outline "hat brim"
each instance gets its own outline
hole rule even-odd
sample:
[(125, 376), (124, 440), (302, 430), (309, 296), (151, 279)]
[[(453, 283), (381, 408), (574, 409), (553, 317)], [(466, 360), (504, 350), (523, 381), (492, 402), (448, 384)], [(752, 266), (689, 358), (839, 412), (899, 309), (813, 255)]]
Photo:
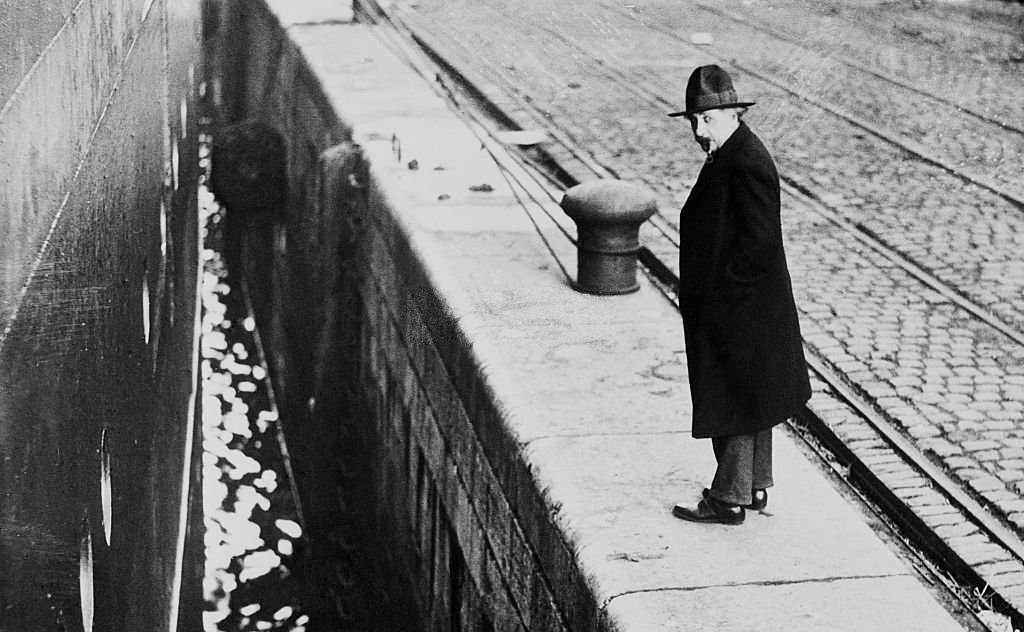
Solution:
[(738, 102), (734, 103), (717, 105), (694, 109), (668, 113), (667, 116), (672, 117), (684, 117), (715, 109), (743, 108), (752, 106), (756, 104), (756, 102)]

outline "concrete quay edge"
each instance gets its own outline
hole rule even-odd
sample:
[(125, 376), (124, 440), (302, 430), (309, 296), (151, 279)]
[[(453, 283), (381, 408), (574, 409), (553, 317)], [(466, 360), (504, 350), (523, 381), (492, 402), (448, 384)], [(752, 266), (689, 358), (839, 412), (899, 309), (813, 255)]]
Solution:
[[(479, 142), (422, 79), (381, 43), (368, 26), (290, 17), (289, 32), (337, 113), (369, 156), (376, 187), (385, 193), (397, 223), (463, 334), (505, 412), (505, 428), (522, 450), (507, 457), (525, 459), (556, 523), (614, 628), (633, 631), (695, 629), (742, 630), (787, 629), (960, 630), (952, 619), (782, 432), (777, 432), (777, 488), (772, 491), (769, 513), (751, 516), (739, 527), (693, 525), (676, 520), (669, 514), (673, 502), (695, 502), (714, 469), (709, 443), (690, 439), (687, 418), (689, 407), (679, 314), (646, 283), (637, 294), (599, 298), (574, 292), (560, 270), (575, 274), (575, 255), (567, 241), (547, 250), (514, 194)], [(469, 190), (488, 183), (491, 192)]]

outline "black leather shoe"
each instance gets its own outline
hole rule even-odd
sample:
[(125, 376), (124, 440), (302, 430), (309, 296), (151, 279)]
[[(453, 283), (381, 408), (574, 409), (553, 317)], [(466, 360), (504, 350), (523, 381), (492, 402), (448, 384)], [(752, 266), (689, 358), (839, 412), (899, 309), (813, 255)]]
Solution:
[(746, 506), (746, 508), (755, 511), (763, 511), (767, 506), (768, 498), (766, 489), (754, 489), (752, 492), (752, 502)]
[(741, 524), (745, 518), (745, 511), (743, 507), (722, 502), (709, 496), (702, 499), (694, 509), (677, 505), (673, 508), (673, 515), (678, 518), (692, 522), (725, 524), (734, 525)]
[[(761, 511), (765, 509), (767, 505), (767, 493), (766, 489), (754, 489), (752, 492), (752, 503), (742, 506), (746, 509), (754, 511)], [(704, 488), (702, 492), (704, 498), (708, 498), (710, 491), (708, 488)]]

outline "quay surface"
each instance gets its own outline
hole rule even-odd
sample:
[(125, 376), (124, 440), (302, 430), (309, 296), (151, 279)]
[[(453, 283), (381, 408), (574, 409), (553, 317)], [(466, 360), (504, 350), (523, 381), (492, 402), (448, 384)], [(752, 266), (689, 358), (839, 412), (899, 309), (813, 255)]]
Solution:
[[(308, 15), (287, 0), (268, 1), (261, 28), (280, 29), (290, 42), (268, 64), (263, 93), (249, 96), (271, 104), (267, 118), (289, 134), (299, 130), (330, 144), (330, 134), (295, 123), (306, 102), (280, 107), (285, 94), (292, 99), (325, 99), (352, 141), (360, 146), (369, 163), (371, 220), (367, 235), (371, 277), (363, 286), (371, 378), (398, 390), (397, 417), (379, 419), (380, 434), (408, 441), (400, 456), (417, 455), (420, 475), (437, 486), (432, 512), (446, 517), (453, 539), (443, 551), (462, 553), (465, 576), (492, 603), (480, 605), (495, 629), (736, 630), (960, 630), (962, 626), (920, 582), (914, 569), (874, 533), (867, 516), (846, 500), (784, 430), (776, 431), (777, 486), (770, 491), (769, 509), (736, 527), (687, 524), (671, 517), (673, 503), (696, 501), (714, 469), (710, 445), (689, 437), (689, 405), (680, 319), (672, 304), (644, 278), (637, 294), (595, 297), (572, 290), (576, 253), (560, 233), (558, 204), (548, 203), (550, 217), (531, 214), (522, 200), (535, 194), (496, 147), (479, 138), (374, 27), (346, 22), (317, 7)], [(479, 386), (472, 396), (487, 399), (494, 415), (475, 419), (465, 383)], [(397, 501), (421, 502), (418, 488)], [(418, 483), (409, 479), (393, 485), (412, 490)]]

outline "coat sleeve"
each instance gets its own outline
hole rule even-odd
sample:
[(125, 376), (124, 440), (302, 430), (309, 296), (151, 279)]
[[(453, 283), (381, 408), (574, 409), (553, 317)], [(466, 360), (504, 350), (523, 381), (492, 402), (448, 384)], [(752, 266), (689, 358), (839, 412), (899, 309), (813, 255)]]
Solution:
[(781, 254), (782, 244), (778, 180), (773, 167), (755, 162), (742, 162), (735, 165), (730, 176), (729, 204), (734, 218), (736, 231), (725, 268), (726, 275), (733, 281), (746, 284), (758, 281), (768, 273), (772, 263)]

